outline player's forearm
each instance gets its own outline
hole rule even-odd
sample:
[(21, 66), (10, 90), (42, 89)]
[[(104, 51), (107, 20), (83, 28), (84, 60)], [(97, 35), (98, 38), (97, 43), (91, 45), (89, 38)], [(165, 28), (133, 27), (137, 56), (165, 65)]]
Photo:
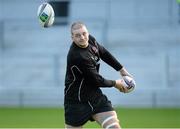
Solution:
[(120, 69), (120, 75), (123, 76), (127, 76), (132, 77), (132, 76), (124, 67)]
[(89, 78), (89, 82), (98, 87), (112, 87), (116, 84), (115, 81), (116, 80), (110, 80), (106, 79), (100, 75), (99, 74), (97, 75), (98, 74), (94, 75)]
[(121, 69), (122, 69), (123, 66), (121, 64), (110, 52), (103, 47), (101, 45), (101, 49), (99, 50), (101, 50), (100, 54), (101, 52), (100, 56), (101, 54), (101, 59), (116, 70), (119, 71)]
[(89, 84), (99, 87), (113, 87), (115, 85), (115, 81), (113, 80), (106, 79), (97, 72), (96, 68), (89, 68), (85, 67), (87, 68), (82, 69), (83, 74), (85, 79), (88, 83)]

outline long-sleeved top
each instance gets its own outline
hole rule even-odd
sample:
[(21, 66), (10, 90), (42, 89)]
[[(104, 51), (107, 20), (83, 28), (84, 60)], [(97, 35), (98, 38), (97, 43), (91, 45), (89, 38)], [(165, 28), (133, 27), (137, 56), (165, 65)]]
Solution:
[(106, 79), (102, 76), (99, 73), (99, 69), (100, 65), (99, 63), (100, 59), (102, 60), (112, 67), (116, 70), (118, 71), (123, 67), (115, 58), (112, 54), (96, 41), (96, 40), (93, 36), (89, 35), (89, 41), (88, 47), (84, 48), (79, 47), (73, 42), (69, 50), (67, 57), (67, 63), (65, 81), (65, 88), (64, 92), (65, 96), (65, 103), (68, 102), (75, 102), (73, 103), (80, 102), (85, 102), (94, 97), (95, 96), (103, 94), (100, 88), (101, 87), (111, 87), (115, 85), (115, 80), (110, 80)]

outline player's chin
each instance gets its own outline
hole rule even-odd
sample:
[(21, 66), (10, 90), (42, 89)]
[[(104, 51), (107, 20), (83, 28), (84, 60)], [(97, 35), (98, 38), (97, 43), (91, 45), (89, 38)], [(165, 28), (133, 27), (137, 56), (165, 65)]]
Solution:
[(89, 44), (85, 42), (80, 42), (79, 46), (80, 45), (81, 47), (85, 47)]

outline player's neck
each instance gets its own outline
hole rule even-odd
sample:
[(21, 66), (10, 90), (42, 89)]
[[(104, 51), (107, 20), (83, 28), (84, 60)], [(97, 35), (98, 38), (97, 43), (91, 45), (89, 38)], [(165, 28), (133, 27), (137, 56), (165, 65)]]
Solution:
[(88, 44), (84, 45), (77, 45), (81, 48), (87, 48), (88, 46)]
[(84, 45), (77, 44), (74, 42), (73, 42), (77, 47), (82, 48), (87, 48), (89, 44), (90, 43), (88, 43)]

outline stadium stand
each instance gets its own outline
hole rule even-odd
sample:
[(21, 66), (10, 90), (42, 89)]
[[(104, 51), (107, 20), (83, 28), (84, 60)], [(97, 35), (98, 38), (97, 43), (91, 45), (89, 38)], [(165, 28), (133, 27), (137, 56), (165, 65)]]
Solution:
[[(69, 0), (69, 7), (68, 24), (62, 25), (55, 25), (48, 29), (40, 28), (36, 15), (38, 6), (42, 1), (38, 1), (30, 0), (26, 1), (22, 0), (2, 0), (0, 3), (0, 75), (0, 106), (17, 106), (21, 107), (38, 106), (44, 106), (48, 107), (55, 106), (62, 106), (63, 102), (64, 79), (66, 60), (66, 55), (71, 41), (69, 28), (71, 23), (76, 20), (84, 21), (88, 25), (90, 32), (96, 36), (98, 41), (107, 47), (127, 68), (134, 76), (136, 80), (137, 86), (136, 90), (129, 94), (121, 94), (114, 89), (102, 89), (112, 100), (115, 105), (131, 107), (180, 107), (179, 101), (180, 101), (179, 87), (180, 83), (180, 40), (179, 36), (180, 32), (180, 26), (178, 22), (177, 6), (175, 1), (165, 0), (104, 0)], [(108, 78), (117, 79), (120, 74), (108, 74), (115, 71), (102, 62), (102, 68), (100, 72)], [(110, 95), (113, 91), (113, 96)]]

